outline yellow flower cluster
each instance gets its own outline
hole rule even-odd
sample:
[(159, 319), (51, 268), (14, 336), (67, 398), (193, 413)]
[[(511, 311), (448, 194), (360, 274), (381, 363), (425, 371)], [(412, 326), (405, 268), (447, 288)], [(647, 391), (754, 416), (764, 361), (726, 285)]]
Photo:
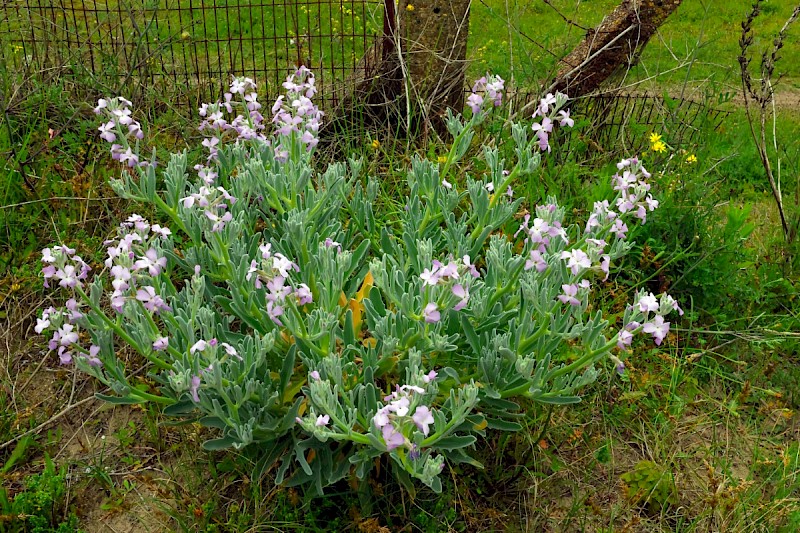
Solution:
[(377, 150), (379, 147), (380, 149), (380, 142), (376, 139), (371, 141), (371, 148)]
[(441, 155), (437, 157), (437, 162), (441, 164), (443, 164), (447, 162), (447, 156)]
[(691, 154), (685, 159), (686, 163), (691, 164), (697, 163), (698, 160), (696, 156), (697, 155)]
[(407, 4), (406, 9), (406, 10), (410, 12), (414, 11), (415, 8), (413, 4)]
[(651, 133), (650, 137), (651, 149), (655, 152), (662, 153), (666, 152), (667, 148), (665, 143), (661, 140), (662, 136), (656, 133)]

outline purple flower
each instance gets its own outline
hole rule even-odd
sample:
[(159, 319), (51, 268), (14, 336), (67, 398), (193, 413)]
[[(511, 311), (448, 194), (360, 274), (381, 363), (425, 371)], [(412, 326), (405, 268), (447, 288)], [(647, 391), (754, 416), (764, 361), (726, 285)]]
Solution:
[(298, 266), (293, 262), (280, 253), (276, 253), (272, 258), (273, 264), (273, 269), (277, 270), (283, 278), (289, 278), (291, 269), (297, 272), (300, 271)]
[(147, 269), (150, 276), (158, 276), (160, 273), (162, 268), (165, 268), (167, 264), (167, 259), (164, 257), (159, 258), (156, 249), (152, 248), (146, 251), (144, 256), (140, 256), (140, 259), (134, 263), (134, 267), (136, 270), (143, 269)]
[(98, 129), (100, 132), (100, 138), (110, 143), (116, 140), (115, 130), (116, 132), (116, 125), (113, 120), (101, 125)]
[(298, 300), (298, 305), (304, 305), (313, 302), (313, 297), (309, 287), (304, 283), (303, 283), (294, 293)]
[(417, 427), (421, 430), (427, 438), (429, 431), (429, 425), (434, 423), (434, 419), (432, 414), (428, 407), (424, 406), (418, 406), (412, 418)]
[(616, 219), (610, 231), (619, 239), (625, 239), (628, 228), (626, 224), (620, 219)]
[(612, 355), (610, 355), (611, 362), (612, 361), (615, 365), (615, 369), (619, 375), (623, 375), (625, 370), (625, 366), (624, 362), (617, 357)]
[(669, 331), (670, 322), (665, 322), (661, 315), (655, 315), (652, 321), (645, 323), (642, 330), (643, 332), (652, 334), (655, 341), (656, 345), (660, 345), (663, 340)]
[(102, 366), (102, 361), (98, 357), (100, 351), (100, 347), (95, 345), (91, 345), (90, 347), (88, 356), (84, 356), (85, 359), (88, 365), (94, 367), (98, 368)]
[(476, 278), (480, 277), (480, 274), (473, 263), (471, 263), (470, 255), (464, 255), (462, 259), (465, 266), (466, 266), (467, 270), (472, 277)]
[(450, 183), (445, 179), (443, 179), (442, 182), (442, 186), (443, 186), (448, 189), (452, 189), (452, 184)]
[(540, 100), (540, 104), (534, 116), (541, 115), (545, 115), (549, 112), (550, 106), (555, 104), (557, 100), (555, 96), (551, 93), (548, 93), (545, 97)]
[(44, 248), (42, 251), (42, 257), (41, 261), (45, 263), (52, 263), (56, 261), (56, 259), (52, 252), (50, 248)]
[(435, 370), (431, 370), (428, 374), (424, 375), (422, 378), (425, 383), (429, 383), (434, 380), (435, 380), (438, 374)]
[(329, 415), (319, 415), (316, 420), (315, 425), (317, 427), (323, 427), (327, 426), (330, 420), (330, 419)]
[(166, 349), (167, 349), (169, 340), (168, 337), (160, 337), (153, 342), (152, 346), (155, 351), (162, 351)]
[(610, 255), (602, 255), (600, 267), (602, 272), (603, 271), (605, 275), (602, 281), (606, 281), (608, 279), (610, 271)]
[(58, 353), (60, 360), (60, 364), (64, 365), (68, 364), (72, 362), (72, 353), (63, 346), (59, 348)]
[(315, 370), (314, 370), (310, 372), (309, 373), (309, 378), (319, 381), (321, 378), (319, 372)]
[(56, 335), (58, 336), (57, 340), (60, 345), (65, 347), (78, 342), (79, 338), (78, 334), (74, 330), (74, 326), (70, 324), (63, 324), (56, 332), (53, 339), (56, 339)]
[(211, 230), (213, 232), (218, 232), (224, 229), (225, 225), (232, 220), (232, 216), (231, 212), (227, 211), (220, 217), (211, 211), (207, 210), (204, 213), (206, 217), (214, 223)]
[(652, 293), (646, 295), (641, 297), (637, 303), (638, 306), (641, 312), (646, 313), (653, 311), (658, 311), (660, 307), (656, 298)]
[(272, 301), (267, 302), (267, 313), (270, 319), (277, 325), (282, 327), (283, 325), (279, 318), (283, 313), (283, 309), (280, 305), (276, 304)]
[(420, 274), (420, 279), (422, 279), (425, 285), (436, 286), (440, 280), (440, 275), (438, 272), (439, 268), (435, 262), (432, 269), (425, 269), (421, 275)]
[(454, 306), (454, 310), (459, 311), (463, 309), (467, 304), (469, 300), (469, 291), (460, 284), (457, 284), (452, 287), (452, 292), (456, 297), (462, 299)]
[(441, 316), (438, 310), (438, 305), (434, 302), (430, 302), (432, 303), (427, 304), (423, 311), (423, 315), (425, 322), (430, 323), (436, 323), (440, 320)]
[(37, 318), (37, 324), (34, 329), (37, 334), (41, 334), (44, 330), (50, 327), (51, 323), (48, 317), (43, 316), (42, 318)]
[(123, 292), (119, 290), (115, 290), (112, 294), (110, 300), (110, 305), (116, 312), (121, 313), (125, 304), (127, 300)]
[(406, 416), (408, 413), (410, 405), (410, 399), (406, 396), (401, 396), (390, 403), (388, 407), (389, 411), (394, 412), (398, 416)]
[(102, 113), (102, 110), (107, 108), (108, 106), (108, 101), (102, 98), (98, 100), (98, 105), (93, 110), (95, 114), (99, 114)]
[(570, 118), (570, 110), (562, 110), (558, 112), (556, 119), (559, 120), (559, 124), (563, 127), (565, 126), (572, 127), (574, 126), (574, 120)]
[(390, 423), (389, 414), (389, 406), (384, 406), (383, 408), (379, 409), (373, 417), (373, 423), (377, 429), (381, 429), (385, 426)]
[(567, 265), (570, 269), (573, 275), (577, 275), (581, 268), (591, 268), (591, 262), (587, 254), (580, 249), (572, 249), (574, 250), (561, 252), (560, 258), (568, 260), (568, 264)]
[(542, 272), (547, 269), (548, 264), (538, 249), (532, 249), (530, 252), (530, 259), (526, 261), (525, 270), (529, 270), (535, 267), (538, 272)]
[(409, 459), (413, 460), (417, 460), (421, 457), (421, 453), (416, 444), (412, 444), (410, 449), (409, 452)]
[(326, 238), (324, 242), (324, 246), (327, 248), (336, 247), (340, 253), (342, 250), (342, 248), (340, 243), (331, 239), (332, 238)]
[(172, 310), (155, 291), (154, 287), (150, 286), (146, 286), (137, 290), (136, 299), (141, 302), (146, 309), (151, 312), (158, 313), (163, 310), (170, 311)]
[(387, 447), (388, 451), (390, 451), (401, 446), (405, 444), (405, 437), (399, 432), (390, 424), (385, 424), (381, 429), (383, 438)]
[(471, 109), (473, 114), (478, 114), (480, 110), (484, 100), (482, 96), (475, 93), (471, 93), (467, 100), (467, 105)]
[(198, 391), (201, 383), (201, 379), (199, 375), (194, 375), (191, 380), (190, 393), (192, 398), (195, 403), (199, 403), (200, 401)]
[(66, 288), (73, 288), (82, 285), (78, 279), (79, 274), (76, 272), (76, 268), (72, 265), (66, 265), (61, 269), (57, 270), (55, 273), (55, 277), (59, 279), (59, 286)]
[(623, 350), (630, 346), (632, 342), (633, 336), (630, 332), (625, 329), (621, 329), (618, 335), (617, 347), (621, 350)]
[(565, 292), (557, 297), (562, 303), (569, 304), (576, 307), (581, 305), (581, 301), (576, 298), (578, 288), (578, 284), (564, 284), (561, 289)]
[(194, 344), (190, 347), (190, 354), (192, 354), (198, 351), (205, 351), (208, 346), (208, 343), (204, 340), (201, 339)]
[(167, 227), (163, 227), (157, 224), (153, 224), (151, 230), (152, 228), (153, 233), (159, 236), (164, 239), (168, 238), (172, 234), (171, 230)]

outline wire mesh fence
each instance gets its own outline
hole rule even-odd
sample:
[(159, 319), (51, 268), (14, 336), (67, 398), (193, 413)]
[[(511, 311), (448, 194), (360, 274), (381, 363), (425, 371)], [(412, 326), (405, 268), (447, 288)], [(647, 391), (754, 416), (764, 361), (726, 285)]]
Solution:
[(124, 90), (128, 97), (140, 95), (147, 90), (154, 91), (166, 101), (194, 106), (200, 101), (218, 97), (234, 75), (250, 76), (258, 82), (263, 96), (275, 97), (288, 72), (303, 64), (316, 72), (323, 106), (336, 105), (350, 80), (368, 75), (384, 31), (384, 5), (382, 0), (0, 0), (0, 63), (8, 73), (23, 73), (30, 78), (46, 79), (54, 75), (72, 75), (77, 82), (92, 82), (95, 86)]
[[(152, 100), (190, 112), (201, 102), (218, 99), (234, 75), (247, 75), (257, 80), (263, 101), (274, 99), (282, 90), (281, 84), (287, 74), (301, 64), (310, 67), (317, 75), (321, 107), (330, 109), (342, 104), (361, 81), (371, 79), (379, 63), (393, 48), (391, 23), (394, 19), (394, 0), (0, 0), (0, 70), (10, 78), (25, 78), (42, 83), (57, 78), (88, 86), (103, 94), (118, 93), (132, 99), (150, 94)], [(715, 129), (724, 118), (725, 113), (693, 101), (676, 101), (654, 96), (608, 94), (580, 99), (573, 104), (574, 115), (590, 119), (581, 136), (606, 151), (637, 152), (644, 146), (647, 132), (667, 128), (676, 146), (690, 143), (702, 129)], [(532, 91), (517, 91), (509, 94), (508, 105), (515, 110), (540, 96)], [(571, 150), (571, 136), (559, 151), (566, 154)]]
[[(580, 134), (572, 135), (557, 129), (552, 157), (558, 162), (569, 158), (578, 143), (594, 151), (601, 150), (605, 155), (628, 156), (649, 150), (649, 133), (664, 133), (671, 147), (678, 149), (686, 149), (701, 140), (703, 135), (717, 130), (731, 112), (689, 99), (673, 98), (663, 95), (631, 94), (612, 92), (585, 96), (570, 102), (571, 115), (579, 125)], [(520, 119), (527, 114), (521, 111), (530, 107), (529, 115), (534, 111), (531, 102), (538, 102), (539, 94), (528, 91), (510, 92), (506, 105), (510, 111), (518, 113)]]

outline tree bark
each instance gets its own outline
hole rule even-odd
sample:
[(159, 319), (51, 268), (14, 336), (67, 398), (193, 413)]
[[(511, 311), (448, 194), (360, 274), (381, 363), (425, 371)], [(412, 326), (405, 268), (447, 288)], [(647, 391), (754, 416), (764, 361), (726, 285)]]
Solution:
[(467, 40), (469, 31), (469, 12), (471, 0), (400, 0), (398, 7), (400, 15), (399, 33), (405, 70), (406, 88), (416, 106), (430, 120), (443, 116), (444, 110), (448, 107), (459, 109), (463, 106), (466, 63)]
[(345, 119), (354, 109), (358, 110), (360, 121), (377, 122), (391, 121), (412, 130), (432, 125), (440, 134), (446, 131), (443, 119), (447, 107), (460, 110), (463, 107), (470, 0), (400, 0), (397, 6), (393, 0), (386, 0), (386, 16), (384, 20), (384, 35), (365, 55), (347, 81), (334, 91), (338, 109), (333, 113), (334, 119)]
[(624, 0), (611, 14), (606, 17), (597, 28), (590, 30), (578, 46), (560, 61), (556, 77), (550, 89), (566, 93), (571, 97), (581, 96), (593, 92), (619, 68), (623, 66), (630, 66), (641, 49), (682, 2), (682, 0)]

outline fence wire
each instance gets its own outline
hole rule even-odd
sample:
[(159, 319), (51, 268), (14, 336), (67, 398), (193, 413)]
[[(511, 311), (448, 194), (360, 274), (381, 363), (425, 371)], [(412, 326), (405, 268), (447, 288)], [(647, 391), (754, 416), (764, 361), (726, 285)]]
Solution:
[(383, 0), (7, 0), (0, 2), (0, 62), (6, 71), (44, 79), (53, 74), (74, 76), (76, 81), (93, 82), (95, 86), (118, 89), (130, 98), (152, 89), (171, 103), (183, 103), (195, 106), (198, 102), (218, 97), (234, 75), (253, 77), (259, 85), (261, 94), (271, 98), (280, 93), (280, 85), (290, 71), (303, 64), (316, 72), (323, 106), (335, 105), (349, 81), (369, 75), (369, 63), (384, 31)]

